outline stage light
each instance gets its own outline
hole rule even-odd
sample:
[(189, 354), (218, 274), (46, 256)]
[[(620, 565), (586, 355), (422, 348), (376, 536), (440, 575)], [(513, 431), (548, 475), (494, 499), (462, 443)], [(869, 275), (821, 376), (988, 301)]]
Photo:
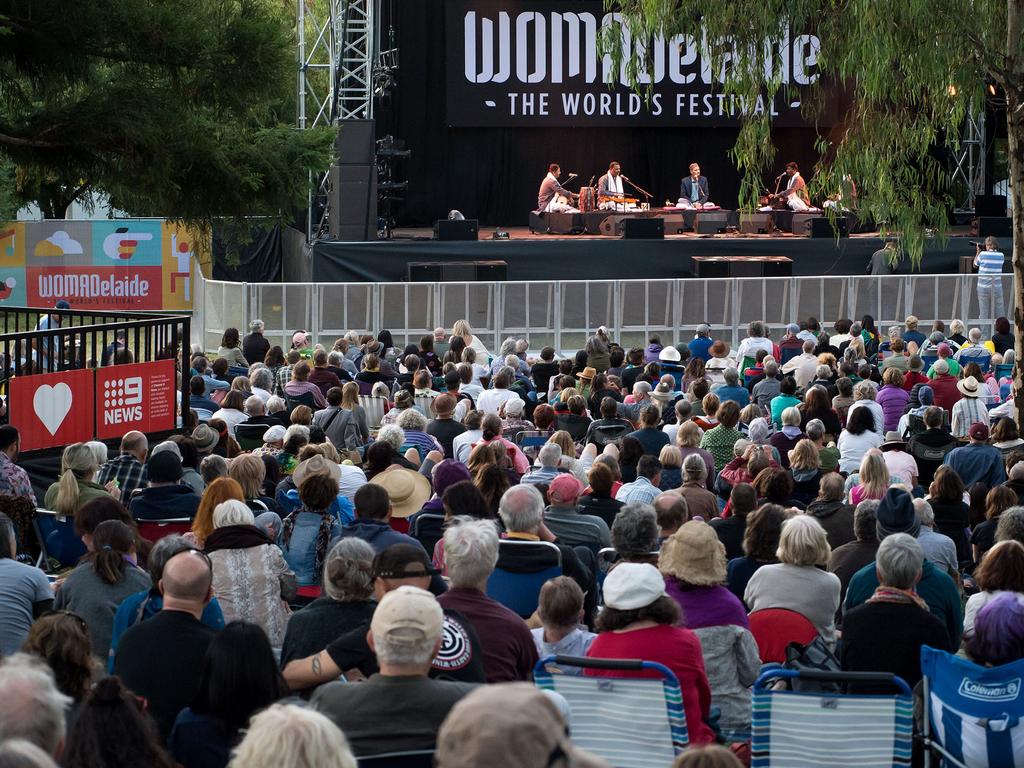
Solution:
[(995, 96), (997, 92), (995, 84), (991, 83), (988, 86), (988, 91), (991, 96)]
[(958, 91), (957, 87), (954, 84), (949, 85), (947, 90), (949, 95), (954, 98), (957, 95)]

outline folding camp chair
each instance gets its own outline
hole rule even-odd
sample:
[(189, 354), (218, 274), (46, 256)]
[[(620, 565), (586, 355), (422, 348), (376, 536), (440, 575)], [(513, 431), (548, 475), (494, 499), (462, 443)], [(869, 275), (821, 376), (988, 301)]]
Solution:
[(432, 553), (436, 544), (443, 537), (443, 524), (445, 518), (443, 514), (426, 513), (420, 512), (410, 519), (409, 528), (409, 535), (418, 540), (428, 553)]
[(76, 565), (87, 549), (75, 531), (73, 517), (64, 517), (55, 511), (36, 508), (32, 518), (32, 525), (40, 545), (40, 554), (36, 565), (43, 568), (49, 559), (56, 559), (61, 566), (68, 567)]
[(938, 359), (938, 355), (921, 355), (924, 371), (927, 372), (936, 363)]
[(618, 444), (622, 438), (633, 431), (632, 427), (625, 424), (613, 424), (611, 425), (594, 427), (590, 431), (590, 442), (595, 444), (600, 450), (610, 443)]
[(926, 748), (925, 766), (933, 765), (931, 750), (937, 751), (943, 758), (942, 764), (959, 768), (1021, 768), (1024, 764), (1024, 692), (1021, 687), (1024, 676), (1024, 659), (997, 667), (985, 668), (946, 652), (925, 646), (921, 650), (924, 707), (922, 740)]
[(995, 370), (995, 374), (997, 381), (1005, 377), (1012, 377), (1014, 364), (1000, 363), (994, 366)]
[(248, 452), (257, 449), (263, 445), (263, 436), (269, 427), (264, 424), (240, 424), (235, 427), (235, 437), (239, 444), (242, 450)]
[(428, 419), (434, 418), (434, 413), (431, 406), (438, 395), (414, 395), (414, 406), (418, 408)]
[[(486, 594), (490, 597), (524, 618), (531, 616), (537, 608), (539, 601), (539, 593), (544, 583), (563, 574), (561, 552), (553, 543), (540, 541), (526, 541), (511, 539), (501, 539), (499, 543), (498, 564), (487, 581)], [(502, 550), (509, 551), (514, 549), (520, 552), (533, 549), (540, 567), (532, 571), (514, 571), (501, 567), (502, 557)]]
[(363, 408), (366, 413), (368, 424), (368, 428), (372, 431), (378, 429), (383, 418), (386, 412), (387, 399), (383, 397), (359, 394), (359, 403)]
[(290, 415), (299, 405), (305, 405), (315, 412), (318, 408), (314, 395), (310, 392), (306, 392), (296, 396), (286, 395), (286, 407)]
[(817, 629), (808, 619), (798, 612), (786, 609), (761, 609), (749, 615), (750, 630), (758, 646), (759, 656), (763, 663), (775, 662), (783, 664), (786, 660), (786, 648), (792, 641), (807, 646), (818, 634)]
[[(901, 678), (890, 673), (799, 671), (777, 667), (765, 670), (754, 684), (752, 703), (752, 768), (797, 768), (889, 766), (911, 766), (913, 723), (911, 690)], [(816, 693), (804, 691), (773, 690), (767, 685), (778, 678), (835, 683), (861, 683), (891, 685), (899, 691), (898, 695)]]
[[(534, 681), (539, 688), (555, 691), (566, 699), (570, 709), (569, 726), (573, 744), (604, 759), (617, 768), (648, 768), (652, 766), (669, 766), (689, 742), (679, 680), (670, 669), (658, 663), (638, 660), (599, 659), (567, 656), (547, 656), (539, 660), (534, 670)], [(611, 670), (656, 671), (662, 678), (630, 678), (553, 674), (547, 667), (551, 665)]]
[(171, 518), (167, 519), (147, 520), (137, 520), (138, 527), (140, 536), (154, 543), (163, 537), (174, 534), (183, 535), (191, 531), (193, 521), (189, 518)]
[(514, 442), (528, 459), (534, 461), (539, 453), (540, 448), (548, 441), (551, 433), (545, 431), (535, 430), (523, 430), (518, 433)]

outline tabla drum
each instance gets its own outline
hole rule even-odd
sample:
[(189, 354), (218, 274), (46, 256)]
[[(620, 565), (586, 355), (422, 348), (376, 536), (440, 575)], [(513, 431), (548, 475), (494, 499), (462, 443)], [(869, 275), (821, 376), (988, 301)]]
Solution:
[(579, 207), (582, 212), (591, 212), (596, 210), (596, 201), (595, 188), (591, 187), (582, 187), (579, 194)]

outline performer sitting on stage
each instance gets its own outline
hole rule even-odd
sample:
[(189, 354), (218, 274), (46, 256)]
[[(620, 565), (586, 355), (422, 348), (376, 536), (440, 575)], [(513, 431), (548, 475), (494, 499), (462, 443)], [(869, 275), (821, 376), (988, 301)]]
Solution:
[(808, 195), (805, 181), (800, 174), (798, 165), (794, 162), (789, 162), (786, 166), (785, 172), (789, 179), (788, 183), (783, 195), (789, 208), (796, 212), (803, 212), (810, 209), (810, 199)]
[(612, 161), (609, 166), (608, 173), (600, 177), (598, 194), (599, 208), (603, 210), (633, 211), (638, 209), (635, 198), (625, 196), (623, 188), (623, 181), (625, 177), (621, 175), (620, 162)]
[(680, 194), (677, 207), (687, 209), (702, 206), (708, 202), (709, 190), (707, 178), (701, 175), (699, 163), (691, 163), (689, 167), (690, 175), (681, 181)]
[(560, 166), (556, 163), (552, 163), (549, 167), (549, 172), (542, 182), (538, 194), (538, 206), (537, 210), (539, 213), (550, 212), (579, 213), (580, 211), (572, 206), (571, 201), (578, 196), (561, 186), (558, 180), (560, 173)]

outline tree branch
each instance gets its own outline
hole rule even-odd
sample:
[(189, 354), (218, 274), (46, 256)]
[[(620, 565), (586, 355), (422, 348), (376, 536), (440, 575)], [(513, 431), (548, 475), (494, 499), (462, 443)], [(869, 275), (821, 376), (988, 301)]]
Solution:
[(0, 144), (5, 144), (11, 146), (29, 147), (47, 149), (53, 149), (66, 147), (66, 144), (62, 144), (22, 138), (0, 133)]

